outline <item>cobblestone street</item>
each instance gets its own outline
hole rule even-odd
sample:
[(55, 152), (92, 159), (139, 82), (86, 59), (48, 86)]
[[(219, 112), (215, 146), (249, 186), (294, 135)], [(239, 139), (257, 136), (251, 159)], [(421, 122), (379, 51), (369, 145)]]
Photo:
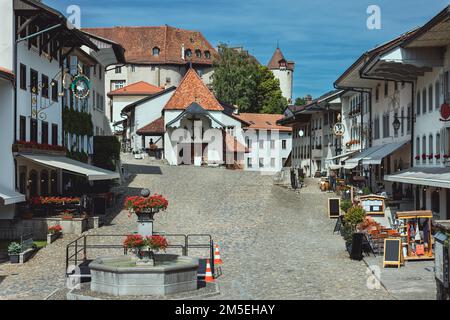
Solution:
[[(143, 187), (150, 188), (152, 192), (163, 194), (169, 201), (169, 209), (156, 216), (155, 231), (182, 234), (211, 234), (215, 242), (219, 244), (223, 261), (222, 274), (218, 279), (221, 294), (213, 299), (388, 299), (393, 298), (383, 289), (371, 290), (366, 287), (367, 276), (365, 263), (350, 260), (341, 236), (333, 235), (334, 222), (328, 219), (326, 207), (327, 194), (320, 193), (314, 180), (307, 181), (310, 185), (298, 193), (272, 185), (272, 177), (249, 172), (231, 171), (220, 168), (173, 167), (147, 164), (145, 159), (127, 164), (127, 171), (136, 175), (129, 186), (134, 192)], [(65, 237), (40, 251), (33, 259), (22, 266), (0, 265), (0, 299), (25, 298), (43, 299), (56, 289), (64, 287), (64, 264), (65, 246), (73, 237)], [(110, 224), (89, 232), (100, 234), (125, 234), (134, 232), (136, 228), (134, 217), (129, 218), (127, 212), (121, 211)], [(2, 282), (1, 275), (6, 275)]]

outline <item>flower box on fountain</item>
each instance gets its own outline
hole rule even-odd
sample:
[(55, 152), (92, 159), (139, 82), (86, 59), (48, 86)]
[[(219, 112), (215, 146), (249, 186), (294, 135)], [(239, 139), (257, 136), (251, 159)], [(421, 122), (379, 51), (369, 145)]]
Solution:
[(123, 244), (124, 248), (133, 251), (134, 255), (119, 257), (115, 256), (99, 258), (89, 264), (91, 275), (91, 291), (100, 292), (119, 296), (142, 295), (164, 295), (197, 290), (198, 286), (197, 277), (198, 277), (199, 259), (190, 257), (164, 253), (155, 256), (155, 252), (168, 249), (168, 243), (165, 237), (158, 235), (153, 235), (153, 218), (154, 214), (167, 208), (168, 202), (163, 196), (159, 195), (150, 196), (150, 190), (144, 189), (139, 197), (128, 197), (125, 202), (125, 208), (129, 210), (129, 217), (134, 213), (138, 218), (138, 233), (127, 236)]
[(143, 191), (143, 196), (135, 196), (126, 198), (125, 203), (125, 208), (129, 210), (129, 218), (134, 213), (138, 218), (138, 234), (144, 236), (153, 236), (153, 223), (154, 215), (162, 210), (165, 211), (168, 206), (168, 201), (161, 195), (156, 194), (152, 196), (149, 196), (149, 191)]
[(132, 249), (137, 258), (137, 265), (143, 264), (154, 265), (154, 251), (165, 250), (167, 247), (167, 240), (163, 237), (153, 235), (153, 223), (154, 215), (162, 210), (166, 210), (168, 206), (168, 201), (161, 195), (156, 194), (151, 196), (149, 190), (144, 189), (141, 193), (141, 196), (137, 196), (127, 197), (125, 201), (125, 208), (129, 210), (129, 218), (133, 213), (137, 216), (138, 230), (137, 235), (132, 235), (128, 236), (124, 243), (124, 247)]

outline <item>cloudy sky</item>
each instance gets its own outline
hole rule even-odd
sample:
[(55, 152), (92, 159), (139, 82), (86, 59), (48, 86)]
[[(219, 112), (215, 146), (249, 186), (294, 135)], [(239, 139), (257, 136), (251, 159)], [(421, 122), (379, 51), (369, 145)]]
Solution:
[[(65, 13), (68, 5), (78, 5), (81, 9), (81, 27), (90, 27), (162, 25), (166, 24), (177, 27), (201, 31), (213, 45), (224, 42), (234, 46), (243, 46), (263, 64), (267, 64), (278, 42), (286, 58), (296, 62), (294, 85), (294, 98), (310, 94), (316, 97), (333, 88), (333, 83), (345, 69), (349, 66), (364, 52), (426, 22), (448, 5), (448, 0), (401, 0), (396, 1), (382, 0), (322, 0), (318, 1), (308, 0), (125, 0), (44, 0), (45, 3)], [(381, 10), (381, 30), (369, 30), (365, 24), (369, 16), (366, 12), (369, 5), (378, 5)]]

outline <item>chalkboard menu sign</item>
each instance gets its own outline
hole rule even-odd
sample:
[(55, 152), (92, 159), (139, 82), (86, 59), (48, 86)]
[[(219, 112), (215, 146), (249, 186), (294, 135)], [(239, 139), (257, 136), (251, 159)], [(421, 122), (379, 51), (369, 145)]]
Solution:
[(329, 198), (328, 201), (328, 210), (329, 218), (339, 218), (340, 214), (340, 198)]
[(371, 215), (384, 215), (385, 209), (385, 198), (380, 196), (372, 195), (374, 196), (361, 196), (359, 200), (360, 200), (361, 207), (366, 211), (366, 214)]
[(397, 266), (399, 269), (401, 262), (402, 258), (401, 257), (401, 251), (402, 243), (400, 238), (387, 238), (389, 239), (385, 239), (384, 246), (384, 256), (383, 265), (384, 267), (389, 266)]
[(333, 234), (337, 232), (340, 232), (341, 230), (343, 220), (343, 216), (341, 216), (336, 220), (336, 224), (334, 229)]

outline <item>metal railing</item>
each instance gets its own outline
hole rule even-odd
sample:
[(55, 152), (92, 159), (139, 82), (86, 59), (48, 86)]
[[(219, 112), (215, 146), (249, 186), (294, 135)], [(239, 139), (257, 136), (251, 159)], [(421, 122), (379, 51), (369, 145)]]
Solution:
[[(96, 257), (87, 256), (89, 249), (122, 249), (125, 256), (128, 250), (123, 246), (122, 241), (129, 235), (119, 234), (89, 234), (87, 235), (83, 235), (66, 245), (66, 259), (65, 264), (66, 276), (70, 276), (69, 266), (78, 266), (86, 261), (95, 259)], [(212, 274), (214, 275), (214, 243), (210, 234), (190, 234), (186, 235), (182, 234), (159, 234), (169, 238), (180, 239), (178, 243), (169, 242), (168, 249), (181, 249), (181, 255), (185, 256), (189, 256), (189, 249), (209, 249), (209, 256)], [(90, 239), (96, 239), (104, 237), (120, 238), (119, 243), (104, 243), (88, 241)], [(194, 238), (206, 238), (209, 240), (202, 243), (191, 243)]]

